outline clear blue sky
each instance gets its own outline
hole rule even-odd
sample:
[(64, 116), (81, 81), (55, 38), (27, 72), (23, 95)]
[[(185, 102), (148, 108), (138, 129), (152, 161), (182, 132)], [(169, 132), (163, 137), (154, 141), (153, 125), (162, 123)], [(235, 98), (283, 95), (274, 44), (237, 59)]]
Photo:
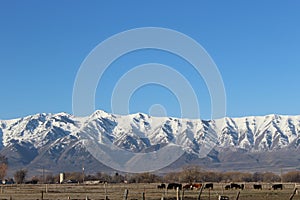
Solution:
[[(73, 84), (78, 70), (82, 62), (91, 50), (102, 41), (115, 34), (129, 29), (149, 26), (170, 28), (181, 32), (193, 38), (204, 47), (213, 59), (220, 70), (225, 85), (227, 97), (227, 116), (232, 117), (253, 115), (278, 114), (286, 114), (295, 115), (300, 113), (300, 2), (295, 0), (281, 1), (272, 0), (240, 1), (117, 1), (30, 1), (0, 0), (0, 86), (1, 90), (0, 105), (0, 119), (7, 119), (20, 117), (41, 112), (49, 113), (65, 112), (72, 113), (72, 98)], [(109, 69), (99, 84), (96, 96), (96, 108), (110, 112), (110, 101), (113, 85), (130, 68), (140, 64), (154, 62), (166, 64), (175, 68), (186, 63), (178, 57), (154, 50), (148, 50), (127, 55), (117, 60)], [(150, 85), (138, 90), (132, 97), (130, 104), (130, 112), (148, 112), (150, 106), (154, 104), (163, 104), (167, 110), (169, 116), (179, 116), (178, 102), (169, 90), (154, 85)], [(194, 76), (193, 71), (188, 69), (180, 72), (190, 80), (195, 89), (200, 102), (201, 118), (210, 118), (210, 98), (206, 87), (201, 77)]]

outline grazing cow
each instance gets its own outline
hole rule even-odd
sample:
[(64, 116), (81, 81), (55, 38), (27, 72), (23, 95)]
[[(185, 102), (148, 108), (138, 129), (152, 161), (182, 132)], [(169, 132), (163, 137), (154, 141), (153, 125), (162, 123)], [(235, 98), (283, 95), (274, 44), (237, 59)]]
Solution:
[(179, 190), (182, 190), (182, 184), (174, 183), (169, 183), (167, 187), (168, 191), (170, 189), (175, 189), (179, 188)]
[(253, 187), (255, 190), (262, 190), (262, 185), (260, 184), (254, 184)]
[(163, 184), (158, 185), (157, 188), (160, 189), (165, 189), (166, 187), (166, 185), (162, 183)]
[(281, 189), (282, 191), (283, 187), (283, 184), (276, 184), (272, 186), (273, 191), (274, 190)]
[(186, 190), (192, 190), (193, 188), (193, 184), (187, 184), (183, 186), (183, 189)]
[(205, 189), (209, 189), (213, 190), (213, 183), (209, 183), (205, 184), (204, 190)]
[(230, 185), (226, 185), (225, 188), (225, 190), (234, 189), (239, 189), (243, 190), (245, 186), (243, 185), (245, 184), (238, 185), (240, 184), (231, 183)]
[(195, 183), (193, 184), (187, 184), (183, 186), (183, 189), (186, 190), (200, 189), (202, 186), (202, 184)]
[(217, 200), (229, 200), (229, 197), (227, 196), (219, 196), (219, 199)]
[(244, 184), (241, 184), (241, 190), (244, 190), (245, 186)]
[(226, 185), (225, 188), (225, 190), (228, 190), (232, 187), (230, 185)]
[(203, 184), (195, 183), (193, 185), (192, 183), (192, 188), (195, 189), (201, 189), (202, 185)]
[(242, 186), (238, 184), (232, 183), (230, 185), (231, 190), (232, 189), (242, 189)]
[[(25, 184), (37, 184), (39, 182), (36, 180), (32, 180), (30, 181), (26, 181)], [(2, 182), (2, 181), (1, 180), (1, 182)]]

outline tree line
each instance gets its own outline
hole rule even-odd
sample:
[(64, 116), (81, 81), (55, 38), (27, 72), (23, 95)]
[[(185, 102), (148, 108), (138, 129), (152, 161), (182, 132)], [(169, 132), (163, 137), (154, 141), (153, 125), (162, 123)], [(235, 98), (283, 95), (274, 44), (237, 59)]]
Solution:
[[(102, 182), (113, 183), (167, 183), (173, 182), (188, 183), (215, 182), (282, 182), (287, 182), (300, 183), (300, 171), (293, 171), (285, 173), (281, 176), (272, 172), (257, 172), (253, 173), (243, 172), (222, 172), (208, 171), (204, 170), (199, 167), (195, 166), (188, 166), (190, 167), (185, 167), (180, 171), (176, 172), (172, 172), (161, 175), (150, 173), (126, 174), (117, 173), (109, 174), (101, 172), (94, 174), (87, 174), (83, 176), (83, 172), (65, 172), (65, 180), (73, 180), (77, 182), (89, 181), (93, 181), (98, 180)], [(59, 174), (56, 175), (48, 174), (44, 176), (37, 176), (31, 177), (31, 181), (35, 183), (59, 183)], [(27, 170), (17, 170), (14, 175), (14, 179), (16, 183), (24, 183), (26, 178)]]
[[(188, 183), (205, 182), (281, 182), (291, 182), (300, 183), (300, 171), (291, 171), (281, 175), (271, 172), (257, 172), (253, 173), (232, 171), (234, 172), (225, 172), (209, 171), (201, 169), (199, 166), (187, 166), (179, 171), (166, 173), (162, 174), (150, 173), (128, 174), (124, 174), (116, 172), (112, 174), (109, 174), (101, 172), (94, 174), (85, 174), (81, 172), (68, 172), (64, 173), (65, 177), (65, 180), (73, 180), (78, 182), (98, 180), (102, 182), (115, 183), (156, 183), (163, 182), (167, 183), (174, 182)], [(29, 183), (59, 183), (59, 174), (50, 174), (27, 177), (28, 171), (25, 169), (20, 169), (15, 172), (12, 179), (7, 179), (19, 184), (28, 182)], [(7, 157), (0, 155), (0, 179), (5, 180), (8, 167)]]

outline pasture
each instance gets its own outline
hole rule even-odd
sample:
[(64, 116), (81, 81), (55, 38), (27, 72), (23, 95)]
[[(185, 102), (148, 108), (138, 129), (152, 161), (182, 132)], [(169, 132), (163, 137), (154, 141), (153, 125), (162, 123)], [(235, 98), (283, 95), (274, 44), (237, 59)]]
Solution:
[[(111, 200), (122, 200), (126, 189), (128, 190), (128, 200), (142, 200), (144, 195), (144, 200), (161, 200), (163, 196), (165, 200), (172, 200), (176, 199), (176, 190), (157, 189), (157, 184), (104, 184), (92, 185), (70, 184), (63, 184), (61, 185), (57, 184), (41, 185), (43, 184), (35, 185), (2, 185), (0, 191), (0, 199), (15, 200), (35, 200), (39, 199), (60, 200), (65, 200), (70, 199), (75, 200), (83, 200), (87, 199), (96, 200), (105, 200), (105, 195)], [(244, 190), (233, 189), (227, 190), (224, 189), (226, 184), (218, 184), (214, 184), (214, 190), (204, 189), (201, 196), (201, 200), (217, 200), (219, 195), (229, 196), (230, 200), (235, 200), (238, 192), (240, 191), (239, 200), (288, 200), (292, 193), (295, 187), (295, 184), (284, 184), (283, 190), (270, 190), (272, 184), (262, 184), (262, 190), (253, 190), (253, 184), (247, 183), (246, 182)], [(198, 199), (199, 190), (185, 190), (183, 199), (190, 200)], [(296, 200), (300, 200), (300, 195), (296, 194), (293, 199)]]

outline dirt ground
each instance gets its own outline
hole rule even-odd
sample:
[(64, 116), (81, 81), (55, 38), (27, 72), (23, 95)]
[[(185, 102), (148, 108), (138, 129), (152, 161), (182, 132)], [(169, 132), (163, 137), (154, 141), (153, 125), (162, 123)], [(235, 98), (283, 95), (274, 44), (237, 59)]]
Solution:
[[(128, 200), (142, 200), (144, 194), (145, 200), (161, 200), (163, 196), (165, 200), (176, 199), (177, 193), (175, 190), (166, 191), (166, 190), (157, 189), (157, 184), (107, 184), (91, 185), (69, 184), (52, 184), (48, 185), (1, 185), (0, 200), (35, 200), (39, 199), (60, 200), (65, 200), (69, 199), (76, 200), (83, 200), (87, 199), (96, 200), (105, 199), (105, 195), (109, 200), (120, 200), (124, 199), (124, 194), (127, 189), (128, 191)], [(295, 184), (284, 184), (284, 190), (270, 190), (271, 184), (263, 184), (263, 190), (252, 190), (253, 184), (246, 184), (244, 190), (223, 190), (225, 184), (214, 184), (214, 190), (203, 190), (201, 197), (201, 200), (218, 200), (219, 195), (229, 196), (230, 200), (235, 200), (239, 191), (240, 193), (239, 200), (288, 200), (295, 188)], [(183, 199), (181, 191), (179, 199), (192, 200), (197, 199), (199, 194), (199, 190), (185, 190)], [(300, 195), (296, 194), (292, 200), (300, 200)]]

